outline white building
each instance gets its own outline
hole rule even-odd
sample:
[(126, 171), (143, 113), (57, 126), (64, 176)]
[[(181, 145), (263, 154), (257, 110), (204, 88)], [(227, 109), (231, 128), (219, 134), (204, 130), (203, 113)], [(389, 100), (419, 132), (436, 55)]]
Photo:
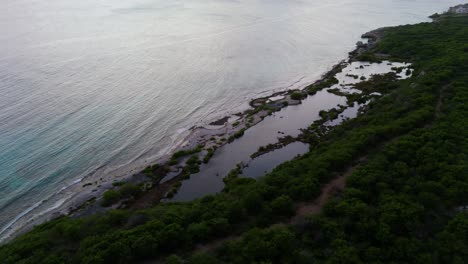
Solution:
[(468, 4), (463, 4), (465, 5), (460, 5), (453, 7), (452, 6), (449, 10), (449, 13), (462, 14), (468, 14)]

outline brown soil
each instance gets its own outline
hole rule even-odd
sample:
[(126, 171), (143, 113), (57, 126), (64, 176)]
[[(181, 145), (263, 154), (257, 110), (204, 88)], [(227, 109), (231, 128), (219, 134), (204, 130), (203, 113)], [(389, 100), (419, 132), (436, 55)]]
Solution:
[(436, 105), (435, 112), (435, 119), (438, 119), (441, 115), (441, 109), (443, 101), (445, 91), (450, 87), (450, 84), (449, 84), (442, 87), (439, 92), (439, 97)]
[(327, 184), (323, 187), (320, 196), (313, 201), (299, 204), (295, 215), (289, 220), (289, 224), (300, 224), (309, 216), (318, 214), (322, 211), (323, 207), (329, 199), (338, 193), (344, 190), (346, 184), (346, 180), (354, 171), (359, 165), (367, 160), (367, 156), (360, 158), (357, 164), (348, 168), (344, 173)]

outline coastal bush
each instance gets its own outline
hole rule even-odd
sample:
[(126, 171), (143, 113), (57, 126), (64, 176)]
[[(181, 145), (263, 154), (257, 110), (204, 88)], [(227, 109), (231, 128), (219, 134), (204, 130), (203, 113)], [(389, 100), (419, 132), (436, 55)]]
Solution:
[(196, 148), (187, 150), (181, 150), (174, 153), (171, 158), (172, 160), (176, 160), (182, 157), (183, 157), (195, 154), (202, 151), (204, 146), (202, 145), (198, 145)]
[(435, 13), (430, 16), (429, 17), (433, 19), (436, 19), (440, 17), (441, 15), (437, 13)]
[(373, 53), (370, 52), (366, 52), (358, 56), (358, 60), (367, 62), (380, 63), (382, 62), (382, 59), (377, 56)]
[(304, 96), (301, 92), (297, 91), (296, 91), (292, 93), (291, 93), (290, 97), (292, 98), (290, 99), (297, 100), (302, 100)]
[(293, 201), (289, 196), (283, 195), (273, 200), (270, 204), (274, 214), (281, 216), (289, 217), (290, 216), (294, 213), (294, 206)]
[(333, 108), (327, 111), (323, 110), (322, 109), (319, 113), (319, 115), (322, 119), (324, 121), (334, 120), (334, 119), (338, 118), (339, 114), (343, 112), (344, 110), (344, 108), (339, 109)]
[(325, 88), (328, 88), (334, 85), (339, 83), (339, 80), (335, 77), (331, 77), (314, 84), (310, 85), (306, 87), (306, 89), (309, 95), (313, 95), (317, 93), (319, 91)]
[(243, 136), (246, 130), (247, 129), (243, 128), (241, 129), (233, 134), (233, 135), (230, 136), (227, 141), (230, 143), (234, 141), (234, 140), (239, 138)]
[(153, 178), (157, 178), (165, 174), (165, 170), (166, 170), (163, 165), (158, 164), (154, 164), (147, 167), (143, 170), (143, 173), (149, 177), (155, 179)]
[(233, 261), (237, 263), (265, 263), (275, 259), (275, 263), (288, 263), (289, 258), (295, 253), (294, 244), (294, 234), (285, 227), (276, 227), (263, 230), (259, 229), (253, 229), (243, 235), (241, 239), (227, 244), (220, 252), (222, 257), (221, 260), (228, 261)]
[(219, 263), (217, 259), (209, 254), (200, 252), (195, 254), (189, 259), (189, 263), (192, 264), (217, 264)]
[(211, 158), (212, 158), (214, 154), (214, 150), (210, 148), (207, 153), (203, 159), (203, 163), (207, 164)]
[(116, 181), (112, 183), (112, 186), (117, 187), (121, 186), (125, 184), (125, 182), (120, 181)]
[(116, 203), (117, 202), (123, 198), (127, 198), (132, 196), (134, 197), (138, 196), (141, 192), (141, 187), (135, 185), (130, 183), (125, 183), (122, 185), (116, 185), (121, 187), (118, 188), (120, 189), (112, 189), (105, 192), (101, 201), (101, 205), (105, 207), (109, 206)]
[(128, 183), (126, 184), (125, 184), (118, 190), (120, 193), (122, 197), (137, 196), (140, 194), (141, 190), (142, 189), (138, 186), (133, 184)]
[(193, 155), (187, 160), (186, 165), (187, 163), (187, 170), (192, 174), (198, 173), (200, 171), (199, 166), (201, 164), (201, 160), (200, 162), (198, 155)]
[[(79, 219), (65, 217), (37, 226), (31, 231), (0, 247), (1, 263), (128, 263), (166, 259), (168, 263), (183, 263), (191, 260), (224, 263), (461, 263), (468, 262), (468, 214), (464, 208), (468, 203), (467, 157), (468, 153), (468, 107), (468, 58), (463, 50), (467, 40), (468, 16), (439, 18), (438, 22), (389, 28), (382, 39), (371, 52), (388, 54), (392, 57), (413, 63), (415, 75), (406, 80), (372, 78), (360, 87), (365, 91), (381, 90), (384, 95), (370, 102), (365, 113), (334, 128), (322, 135), (309, 153), (279, 166), (259, 180), (241, 177), (241, 165), (223, 180), (226, 185), (222, 192), (189, 202), (165, 203), (142, 210), (118, 210)], [(342, 175), (348, 175), (345, 189), (338, 192), (323, 208), (322, 213), (306, 218), (304, 224), (292, 227), (284, 218), (291, 213), (291, 205), (312, 204), (325, 184)], [(219, 249), (191, 256), (195, 245), (226, 237), (231, 236)], [(135, 215), (144, 215), (145, 219), (137, 224), (132, 220)]]
[(320, 90), (322, 89), (316, 86), (311, 86), (307, 88), (307, 91), (309, 95), (314, 95)]
[(179, 256), (178, 256), (174, 254), (172, 255), (171, 255), (165, 259), (165, 263), (170, 264), (183, 264), (185, 263), (184, 259)]
[(117, 202), (121, 199), (121, 195), (120, 192), (112, 189), (107, 191), (103, 194), (103, 195), (101, 203), (102, 206), (106, 207), (111, 205)]
[(151, 177), (153, 172), (152, 166), (150, 166), (146, 167), (143, 171), (143, 173), (144, 173), (149, 176)]

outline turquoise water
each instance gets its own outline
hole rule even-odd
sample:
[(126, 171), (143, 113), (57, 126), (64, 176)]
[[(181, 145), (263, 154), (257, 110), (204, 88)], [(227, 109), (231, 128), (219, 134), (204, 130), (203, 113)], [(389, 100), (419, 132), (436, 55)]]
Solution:
[(77, 190), (81, 178), (127, 175), (165, 153), (188, 132), (188, 128), (245, 108), (247, 99), (290, 87), (300, 87), (314, 80), (335, 63), (344, 58), (363, 32), (382, 26), (427, 21), (427, 15), (444, 10), (460, 1), (408, 0), (337, 0), (332, 2), (320, 0), (290, 1), (251, 1), (193, 0), (189, 1), (135, 0), (112, 1), (108, 0), (79, 1), (61, 0), (42, 1), (23, 0), (3, 2), (0, 14), (0, 232), (2, 236), (53, 207), (57, 207)]

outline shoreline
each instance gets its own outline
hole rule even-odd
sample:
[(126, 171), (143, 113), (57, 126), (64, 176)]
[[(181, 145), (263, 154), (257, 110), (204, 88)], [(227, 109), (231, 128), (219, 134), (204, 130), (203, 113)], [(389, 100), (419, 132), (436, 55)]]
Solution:
[[(310, 261), (337, 262), (344, 258), (356, 262), (391, 262), (396, 259), (410, 263), (428, 261), (451, 263), (464, 259), (468, 240), (463, 236), (468, 218), (468, 206), (463, 198), (468, 192), (463, 170), (468, 152), (459, 128), (468, 122), (468, 111), (463, 103), (468, 99), (468, 80), (464, 74), (464, 27), (468, 22), (468, 17), (447, 15), (434, 22), (393, 27), (372, 39), (378, 45), (358, 43), (338, 72), (299, 89), (285, 91), (273, 97), (257, 98), (257, 106), (238, 115), (230, 115), (239, 111), (218, 112), (186, 130), (169, 130), (170, 143), (164, 154), (170, 155), (163, 164), (151, 165), (131, 177), (138, 183), (137, 175), (142, 175), (142, 184), (117, 183), (99, 199), (84, 204), (74, 213), (40, 225), (0, 247), (0, 256), (11, 264), (21, 262), (133, 262), (154, 263), (291, 262), (306, 262)], [(125, 159), (107, 159), (122, 167), (155, 152), (150, 151)], [(247, 155), (271, 149), (284, 143), (281, 147), (257, 158)], [(89, 216), (94, 206), (99, 210), (99, 203), (105, 212)], [(185, 119), (185, 125), (196, 119)], [(288, 135), (297, 141), (291, 144)], [(245, 126), (252, 128), (244, 134)], [(225, 97), (226, 106), (231, 98)], [(254, 124), (257, 115), (261, 120)]]
[[(357, 47), (349, 53), (347, 58), (335, 64), (315, 81), (300, 88), (293, 89), (289, 87), (284, 90), (276, 91), (266, 96), (249, 99), (247, 109), (242, 112), (218, 118), (203, 126), (193, 126), (184, 132), (189, 134), (177, 141), (171, 146), (167, 148), (166, 152), (154, 160), (140, 164), (119, 176), (102, 175), (97, 171), (74, 181), (69, 185), (54, 193), (49, 199), (59, 195), (63, 192), (71, 192), (70, 196), (58, 200), (54, 205), (28, 221), (24, 222), (16, 228), (13, 227), (23, 218), (49, 200), (39, 202), (14, 219), (9, 226), (4, 229), (5, 234), (0, 238), (0, 244), (5, 243), (30, 230), (39, 224), (65, 216), (74, 217), (80, 217), (106, 211), (112, 209), (121, 208), (121, 203), (105, 208), (99, 208), (98, 202), (106, 191), (112, 189), (115, 182), (143, 183), (153, 180), (142, 172), (149, 165), (167, 163), (175, 152), (191, 149), (202, 143), (206, 148), (219, 148), (231, 142), (230, 138), (240, 131), (244, 131), (260, 122), (273, 111), (264, 109), (256, 110), (266, 105), (271, 105), (277, 111), (287, 106), (300, 104), (302, 99), (295, 100), (290, 97), (295, 92), (299, 92), (306, 96), (309, 88), (325, 82), (342, 69), (346, 63), (351, 61), (368, 49), (372, 48), (380, 38), (379, 32), (385, 28), (380, 28), (363, 34), (361, 38), (368, 39), (368, 43), (364, 44), (357, 43)], [(146, 192), (149, 193), (154, 192), (158, 193), (164, 197), (169, 189), (170, 185), (181, 180), (180, 174), (164, 182), (168, 174), (179, 172), (183, 168), (184, 160), (174, 166)], [(282, 99), (272, 100), (281, 96)], [(129, 208), (140, 208), (133, 206)]]

